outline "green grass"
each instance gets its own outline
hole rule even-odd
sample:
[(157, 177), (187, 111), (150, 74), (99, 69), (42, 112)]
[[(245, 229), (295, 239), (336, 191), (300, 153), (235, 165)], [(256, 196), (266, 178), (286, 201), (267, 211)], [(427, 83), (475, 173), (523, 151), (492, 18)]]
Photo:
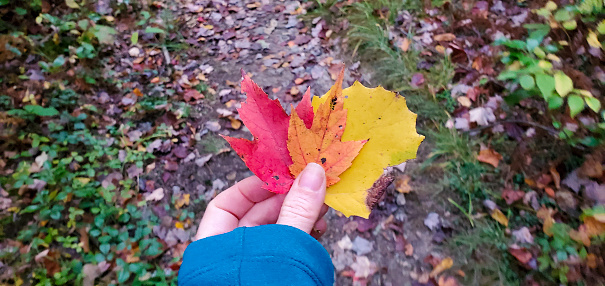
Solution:
[(445, 249), (453, 255), (456, 265), (461, 265), (460, 269), (465, 273), (462, 285), (520, 285), (520, 279), (517, 274), (517, 270), (515, 265), (510, 263), (510, 255), (506, 251), (509, 240), (501, 226), (494, 222), (489, 221), (489, 219), (476, 220), (476, 227), (472, 228), (467, 224), (464, 223), (456, 228), (457, 234), (446, 242)]

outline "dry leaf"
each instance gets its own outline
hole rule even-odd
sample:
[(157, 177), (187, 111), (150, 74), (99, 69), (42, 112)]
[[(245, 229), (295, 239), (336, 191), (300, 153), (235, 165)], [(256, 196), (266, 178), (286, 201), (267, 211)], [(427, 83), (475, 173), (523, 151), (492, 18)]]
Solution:
[(433, 39), (436, 41), (452, 41), (456, 39), (456, 37), (454, 34), (450, 33), (445, 33), (443, 34), (435, 35)]
[(515, 245), (511, 245), (508, 249), (509, 253), (514, 256), (517, 260), (523, 264), (527, 264), (532, 258), (532, 254), (530, 253), (528, 249), (519, 247), (520, 246)]
[(503, 158), (500, 154), (493, 150), (494, 149), (488, 148), (490, 149), (482, 149), (479, 154), (477, 158), (478, 161), (489, 164), (497, 168), (499, 164), (499, 161)]
[(412, 190), (411, 186), (409, 184), (411, 177), (407, 175), (402, 175), (398, 177), (397, 178), (394, 183), (397, 191), (404, 194), (410, 193)]
[(509, 224), (508, 218), (498, 209), (494, 209), (491, 213), (491, 217), (498, 222), (506, 227), (508, 227), (508, 222)]
[(448, 257), (444, 259), (438, 264), (438, 265), (433, 268), (429, 275), (430, 277), (434, 277), (444, 271), (452, 267), (453, 266), (453, 262), (452, 258)]

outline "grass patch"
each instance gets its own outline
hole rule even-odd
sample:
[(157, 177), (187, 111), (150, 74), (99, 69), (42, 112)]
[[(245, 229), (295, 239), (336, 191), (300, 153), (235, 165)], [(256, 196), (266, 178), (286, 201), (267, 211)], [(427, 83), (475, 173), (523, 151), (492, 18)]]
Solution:
[(455, 236), (448, 240), (445, 246), (446, 250), (453, 255), (457, 265), (462, 265), (459, 269), (463, 271), (466, 275), (463, 279), (463, 285), (519, 285), (520, 278), (517, 274), (516, 265), (510, 263), (510, 255), (505, 253), (510, 239), (505, 235), (503, 228), (499, 225), (486, 219), (476, 220), (476, 227), (472, 228), (466, 223), (457, 228), (458, 232)]

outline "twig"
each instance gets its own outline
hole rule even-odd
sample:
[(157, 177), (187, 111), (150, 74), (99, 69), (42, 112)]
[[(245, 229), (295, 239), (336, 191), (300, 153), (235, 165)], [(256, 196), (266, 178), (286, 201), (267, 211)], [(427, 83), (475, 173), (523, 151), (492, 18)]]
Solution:
[(521, 120), (507, 120), (503, 121), (495, 122), (494, 123), (484, 126), (478, 127), (464, 131), (466, 133), (467, 133), (484, 130), (484, 129), (491, 128), (497, 125), (499, 125), (505, 123), (516, 123), (530, 126), (538, 128), (543, 130), (546, 131), (552, 135), (556, 135), (559, 133), (555, 129), (539, 124), (533, 122)]

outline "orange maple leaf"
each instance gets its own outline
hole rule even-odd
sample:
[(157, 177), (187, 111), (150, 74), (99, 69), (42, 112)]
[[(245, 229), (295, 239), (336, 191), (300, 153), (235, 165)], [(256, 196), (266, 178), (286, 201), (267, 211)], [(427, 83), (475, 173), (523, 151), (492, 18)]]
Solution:
[[(330, 90), (329, 99), (318, 108), (309, 129), (305, 122), (298, 116), (299, 110), (292, 109), (288, 132), (288, 140), (287, 145), (294, 164), (289, 166), (292, 175), (297, 176), (300, 174), (307, 164), (313, 162), (322, 165), (326, 173), (326, 182), (327, 186), (333, 185), (340, 180), (339, 175), (351, 166), (351, 164), (367, 140), (353, 141), (348, 141), (342, 142), (341, 138), (345, 128), (347, 115), (347, 110), (343, 110), (342, 85), (344, 74), (344, 68), (340, 73), (335, 85)], [(306, 95), (303, 100), (311, 100)]]

